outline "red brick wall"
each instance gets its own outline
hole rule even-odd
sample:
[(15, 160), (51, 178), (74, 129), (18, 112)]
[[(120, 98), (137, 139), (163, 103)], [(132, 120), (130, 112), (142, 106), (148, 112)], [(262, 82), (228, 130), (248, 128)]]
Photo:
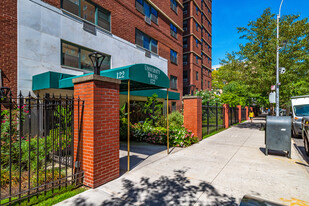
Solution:
[[(211, 74), (208, 74), (208, 70), (211, 70), (211, 61), (208, 62), (208, 58), (207, 58), (206, 54), (211, 58), (211, 48), (208, 51), (208, 44), (211, 47), (211, 38), (212, 37), (208, 38), (207, 32), (211, 34), (211, 23), (209, 26), (207, 19), (211, 22), (211, 14), (208, 14), (208, 9), (211, 2), (204, 2), (204, 4), (201, 3), (201, 0), (197, 0), (195, 2), (192, 0), (185, 1), (188, 5), (188, 14), (184, 15), (184, 19), (188, 21), (188, 29), (183, 35), (188, 38), (188, 48), (184, 48), (184, 52), (194, 52), (200, 56), (202, 51), (204, 51), (203, 56), (203, 60), (199, 59), (199, 64), (195, 64), (195, 58), (193, 53), (190, 54), (190, 64), (184, 66), (184, 70), (189, 70), (191, 74), (190, 82), (186, 82), (185, 87), (187, 87), (190, 85), (197, 85), (194, 87), (190, 87), (190, 89), (195, 91), (197, 87), (200, 90), (211, 90), (211, 82), (208, 88), (208, 82), (211, 81)], [(199, 48), (196, 47), (196, 39), (193, 35), (199, 38), (201, 41), (203, 36), (203, 47), (201, 46), (201, 42), (199, 42)], [(198, 32), (196, 29), (196, 23), (197, 23), (206, 27), (202, 29), (199, 25)], [(195, 73), (197, 70), (199, 73), (199, 80), (196, 80)], [(206, 17), (201, 15), (201, 11), (208, 16)], [(198, 8), (198, 13), (196, 12), (196, 8)]]
[(229, 128), (229, 105), (227, 104), (223, 104), (223, 109), (224, 113), (223, 118), (224, 116), (224, 128)]
[(60, 0), (41, 0), (43, 1), (58, 8), (60, 8), (61, 4), (60, 6), (61, 2)]
[[(119, 175), (119, 84), (96, 81), (91, 82), (81, 83), (74, 85), (74, 98), (77, 99), (78, 97), (85, 102), (81, 136), (79, 148), (79, 159), (81, 167), (85, 174), (84, 184), (90, 187), (94, 188), (99, 186), (118, 177)], [(75, 159), (78, 146), (78, 110), (75, 102), (74, 119), (74, 145)]]
[(197, 136), (201, 141), (202, 137), (202, 99), (199, 97), (186, 97), (183, 99), (184, 103), (184, 108), (183, 112), (184, 116), (184, 127), (192, 131), (196, 137)]
[(13, 96), (17, 97), (17, 0), (1, 0), (0, 3), (0, 68), (2, 71), (2, 76), (3, 86), (10, 87), (12, 91)]

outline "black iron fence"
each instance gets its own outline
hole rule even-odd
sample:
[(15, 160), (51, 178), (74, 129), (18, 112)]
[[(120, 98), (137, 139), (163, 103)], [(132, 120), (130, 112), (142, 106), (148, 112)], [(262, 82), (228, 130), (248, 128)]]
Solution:
[(81, 100), (67, 97), (63, 98), (53, 96), (49, 98), (47, 94), (44, 98), (34, 98), (30, 96), (25, 97), (21, 95), (17, 98), (12, 98), (12, 94), (0, 102), (0, 125), (1, 142), (0, 147), (0, 197), (1, 205), (12, 204), (29, 198), (33, 196), (44, 194), (48, 191), (54, 193), (54, 189), (64, 187), (71, 185), (78, 186), (82, 184), (83, 172), (74, 166), (74, 153), (79, 152), (74, 150), (74, 107), (78, 107), (78, 119), (81, 119), (83, 103)]
[(241, 121), (245, 121), (246, 119), (246, 115), (247, 111), (246, 113), (246, 108), (241, 108)]
[(230, 126), (238, 123), (239, 122), (238, 115), (239, 117), (238, 109), (237, 107), (229, 107), (229, 124)]
[(207, 105), (203, 105), (202, 108), (202, 130), (203, 136), (215, 131), (216, 131), (224, 127), (224, 109), (222, 106), (218, 106), (218, 104), (217, 104), (213, 106), (209, 106), (209, 102)]

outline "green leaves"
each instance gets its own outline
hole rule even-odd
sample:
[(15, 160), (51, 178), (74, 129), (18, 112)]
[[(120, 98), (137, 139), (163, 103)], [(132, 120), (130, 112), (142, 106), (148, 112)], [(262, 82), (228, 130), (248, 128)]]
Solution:
[[(252, 21), (248, 23), (247, 27), (243, 27), (237, 28), (241, 36), (240, 38), (245, 39), (247, 43), (239, 45), (240, 50), (237, 52), (228, 53), (225, 59), (221, 61), (222, 66), (219, 70), (213, 77), (214, 85), (215, 89), (223, 89), (223, 93), (220, 98), (224, 103), (228, 103), (233, 105), (238, 104), (249, 104), (253, 101), (261, 105), (268, 106), (268, 97), (271, 85), (275, 85), (276, 81), (276, 47), (277, 43), (276, 34), (277, 30), (276, 25), (276, 15), (271, 13), (270, 9), (266, 9), (261, 16), (256, 21)], [(280, 37), (279, 41), (280, 45), (280, 58), (279, 65), (286, 68), (286, 74), (280, 74), (280, 102), (283, 106), (289, 104), (290, 97), (294, 95), (304, 95), (309, 93), (308, 89), (309, 67), (309, 26), (307, 18), (301, 19), (299, 15), (287, 15), (280, 18)], [(283, 41), (287, 41), (287, 45), (283, 46)]]

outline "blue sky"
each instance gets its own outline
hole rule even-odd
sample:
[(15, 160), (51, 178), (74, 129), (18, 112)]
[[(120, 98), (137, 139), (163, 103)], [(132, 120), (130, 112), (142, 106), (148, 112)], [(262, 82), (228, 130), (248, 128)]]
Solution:
[[(238, 45), (244, 41), (239, 39), (240, 34), (237, 33), (237, 27), (246, 27), (249, 21), (253, 21), (260, 17), (263, 12), (267, 8), (271, 8), (271, 12), (276, 14), (278, 13), (281, 0), (213, 0), (212, 15), (212, 61), (212, 65), (219, 65), (220, 59), (224, 59), (226, 52), (239, 51)], [(301, 19), (309, 16), (309, 0), (284, 0), (281, 11), (281, 15), (292, 14), (300, 14)]]

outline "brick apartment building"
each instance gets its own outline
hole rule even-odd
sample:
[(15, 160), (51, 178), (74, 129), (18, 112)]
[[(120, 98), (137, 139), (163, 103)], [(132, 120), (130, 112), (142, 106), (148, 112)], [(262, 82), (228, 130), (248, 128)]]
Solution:
[[(58, 0), (1, 0), (0, 5), (0, 46), (1, 86), (6, 86), (11, 88), (15, 96), (20, 89), (25, 95), (30, 91), (33, 95), (37, 94), (32, 91), (32, 76), (49, 71), (65, 74), (78, 75), (92, 72), (92, 65), (87, 55), (93, 51), (98, 51), (106, 55), (103, 65), (103, 69), (110, 69), (133, 64), (142, 63), (149, 64), (159, 68), (170, 77), (170, 91), (183, 93), (183, 46), (183, 0)], [(181, 109), (181, 101), (172, 101), (173, 109)], [(58, 92), (51, 89), (47, 92)]]
[(184, 0), (183, 5), (184, 6), (183, 13), (184, 16), (183, 21), (183, 26), (184, 30), (183, 37), (183, 84), (184, 84), (183, 95), (190, 94), (194, 94), (195, 91), (200, 90), (211, 90), (211, 65), (212, 35), (211, 31), (212, 27), (212, 0)]

